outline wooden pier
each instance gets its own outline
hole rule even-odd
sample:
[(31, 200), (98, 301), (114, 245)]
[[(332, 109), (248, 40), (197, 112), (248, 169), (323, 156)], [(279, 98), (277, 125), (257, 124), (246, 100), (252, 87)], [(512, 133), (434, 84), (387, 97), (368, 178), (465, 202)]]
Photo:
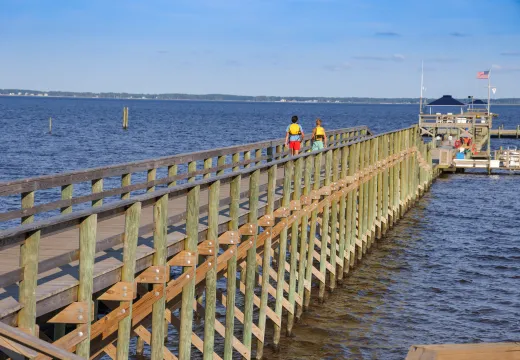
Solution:
[[(20, 198), (19, 207), (0, 213), (0, 223), (8, 224), (0, 232), (0, 351), (13, 359), (18, 355), (38, 359), (94, 359), (106, 355), (114, 359), (128, 359), (131, 339), (137, 338), (137, 352), (146, 343), (150, 359), (189, 359), (195, 355), (207, 359), (262, 358), (265, 343), (279, 347), (283, 328), (289, 335), (315, 293), (323, 302), (326, 289), (332, 290), (367, 252), (428, 189), (439, 169), (433, 168), (430, 145), (423, 143), (419, 127), (415, 126), (374, 136), (365, 126), (328, 132), (330, 147), (310, 153), (308, 140), (301, 155), (289, 157), (282, 140), (270, 141), (94, 169), (0, 183), (0, 199)], [(273, 339), (266, 339), (267, 321), (274, 325)], [(74, 187), (89, 186), (89, 193), (74, 194)], [(116, 178), (120, 186), (108, 188), (103, 186)], [(216, 337), (223, 338), (223, 346), (215, 346)], [(138, 174), (144, 174), (146, 181), (136, 182)], [(98, 310), (102, 306), (109, 310), (101, 315)], [(204, 326), (193, 326), (196, 317)], [(91, 204), (88, 208), (76, 209), (84, 203)], [(166, 346), (165, 335), (171, 335)]]

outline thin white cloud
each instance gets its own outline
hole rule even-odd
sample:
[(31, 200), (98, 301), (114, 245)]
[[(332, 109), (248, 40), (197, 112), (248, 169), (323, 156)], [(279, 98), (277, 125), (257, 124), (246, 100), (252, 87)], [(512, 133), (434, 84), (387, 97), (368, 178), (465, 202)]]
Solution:
[(324, 69), (331, 72), (336, 72), (348, 70), (352, 68), (352, 66), (350, 63), (346, 62), (339, 64), (333, 64), (335, 65), (330, 64), (328, 65), (324, 65)]
[(392, 54), (394, 55), (386, 56), (362, 55), (354, 56), (353, 59), (367, 61), (392, 61), (401, 62), (405, 60), (405, 56), (401, 54)]

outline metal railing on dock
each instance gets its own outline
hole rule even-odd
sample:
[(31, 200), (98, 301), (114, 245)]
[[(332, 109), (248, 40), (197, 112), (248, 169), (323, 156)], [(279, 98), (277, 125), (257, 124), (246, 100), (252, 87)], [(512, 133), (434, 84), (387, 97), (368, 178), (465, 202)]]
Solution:
[[(268, 142), (216, 150), (124, 166), (82, 172), (0, 184), (0, 195), (22, 194), (22, 209), (34, 209), (34, 192), (47, 187), (61, 187), (70, 202), (72, 191), (65, 189), (78, 181), (92, 181), (92, 195), (81, 195), (81, 201), (93, 201), (91, 208), (72, 211), (70, 203), (49, 202), (49, 207), (70, 208), (59, 216), (33, 221), (34, 210), (15, 214), (23, 220), (21, 225), (0, 231), (0, 245), (8, 251), (20, 250), (20, 266), (4, 271), (0, 278), (2, 287), (20, 285), (13, 299), (0, 306), (0, 319), (35, 336), (51, 323), (55, 324), (53, 346), (87, 359), (107, 355), (114, 359), (128, 359), (130, 338), (138, 337), (138, 350), (146, 341), (152, 359), (189, 359), (195, 350), (205, 359), (231, 359), (236, 353), (245, 358), (262, 358), (266, 337), (266, 321), (274, 323), (273, 345), (279, 346), (282, 327), (290, 334), (296, 320), (309, 305), (312, 292), (322, 301), (327, 287), (331, 290), (383, 235), (429, 187), (434, 176), (429, 145), (423, 143), (417, 126), (374, 136), (364, 127), (331, 132), (330, 146), (321, 151), (303, 153), (295, 157), (287, 156), (280, 141)], [(114, 194), (124, 197), (111, 203), (101, 203), (108, 195), (101, 184), (106, 176), (120, 176), (121, 185)], [(43, 260), (38, 254), (46, 243), (61, 244), (74, 243), (74, 248)], [(138, 185), (147, 193), (130, 196), (130, 173), (146, 170), (147, 181)], [(102, 302), (109, 310), (104, 316), (98, 317), (93, 304)], [(164, 343), (167, 329), (173, 327), (175, 336), (169, 348)], [(159, 167), (166, 167), (168, 176), (159, 180), (155, 177)], [(179, 175), (173, 168), (186, 163), (187, 172)], [(194, 314), (203, 320), (203, 326), (193, 327)], [(222, 346), (217, 346), (215, 340), (217, 334), (225, 340)], [(48, 353), (41, 349), (38, 359), (48, 358)], [(75, 325), (67, 333), (62, 324)], [(66, 270), (56, 268), (66, 264)], [(173, 181), (188, 180), (180, 184)]]

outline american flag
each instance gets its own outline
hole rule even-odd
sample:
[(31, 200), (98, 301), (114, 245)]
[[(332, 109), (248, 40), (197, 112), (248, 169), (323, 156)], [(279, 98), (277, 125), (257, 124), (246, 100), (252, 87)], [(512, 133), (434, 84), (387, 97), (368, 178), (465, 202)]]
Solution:
[(477, 79), (489, 79), (489, 71), (479, 71), (481, 72), (477, 72)]

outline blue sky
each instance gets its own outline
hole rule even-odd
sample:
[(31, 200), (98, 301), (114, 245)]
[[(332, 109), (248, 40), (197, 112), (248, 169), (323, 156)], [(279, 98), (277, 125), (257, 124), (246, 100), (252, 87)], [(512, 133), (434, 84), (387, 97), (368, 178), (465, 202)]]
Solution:
[(476, 72), (492, 67), (492, 83), (498, 88), (496, 97), (520, 97), (520, 0), (444, 0), (428, 1), (406, 0), (136, 0), (66, 0), (0, 0), (0, 88), (24, 88), (46, 90), (92, 91), (117, 91), (159, 93), (165, 92), (297, 96), (362, 96), (385, 97), (419, 96), (421, 60), (424, 60), (426, 96), (436, 97), (446, 93), (462, 97), (472, 94), (485, 97), (487, 81), (475, 79)]

